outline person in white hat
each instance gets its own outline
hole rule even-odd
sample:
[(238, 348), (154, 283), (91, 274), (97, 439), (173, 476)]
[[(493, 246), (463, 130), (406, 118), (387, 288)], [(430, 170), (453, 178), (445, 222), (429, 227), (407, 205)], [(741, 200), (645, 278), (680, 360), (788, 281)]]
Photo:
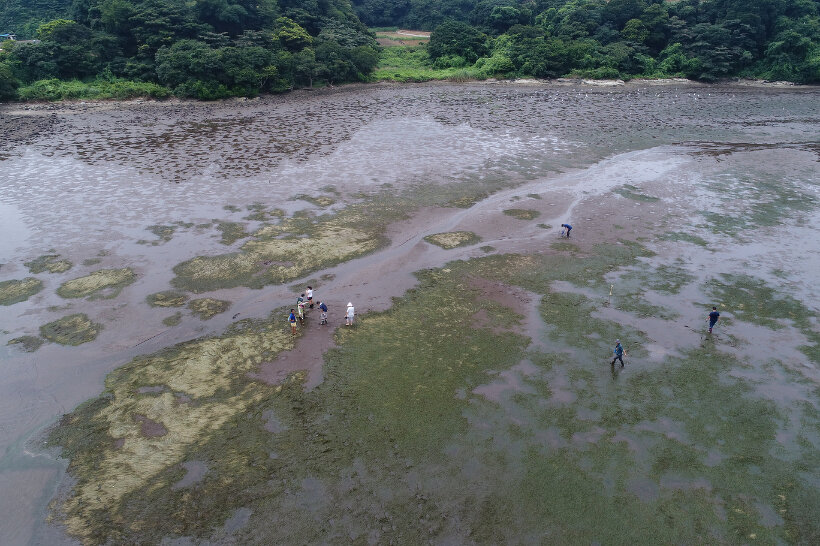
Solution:
[(353, 302), (348, 302), (347, 306), (346, 319), (346, 325), (350, 326), (353, 325), (354, 318), (355, 314), (354, 307), (352, 303)]

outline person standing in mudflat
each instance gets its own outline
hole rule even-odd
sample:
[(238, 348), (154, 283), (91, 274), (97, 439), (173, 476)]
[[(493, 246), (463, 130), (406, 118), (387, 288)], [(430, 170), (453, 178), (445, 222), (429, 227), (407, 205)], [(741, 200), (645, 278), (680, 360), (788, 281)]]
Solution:
[(353, 325), (355, 313), (354, 307), (351, 301), (347, 304), (346, 321), (346, 325), (351, 326)]
[(323, 325), (327, 324), (328, 309), (326, 305), (323, 301), (319, 301), (319, 308), (321, 312), (321, 320), (320, 324)]
[(297, 323), (297, 321), (295, 313), (293, 308), (291, 308), (288, 320), (291, 326), (292, 330), (292, 335), (296, 335)]
[(313, 291), (312, 286), (307, 286), (306, 294), (307, 304), (308, 304), (310, 309), (314, 309), (313, 296)]
[(305, 311), (305, 303), (303, 298), (305, 294), (302, 294), (297, 300), (297, 308), (298, 316), (300, 324), (304, 325)]
[(616, 344), (615, 348), (613, 352), (614, 356), (613, 360), (611, 362), (611, 366), (614, 366), (616, 360), (620, 360), (621, 367), (624, 367), (624, 363), (623, 358), (625, 352), (622, 345), (621, 346), (620, 340), (616, 340)]
[(720, 316), (720, 314), (717, 310), (715, 306), (713, 306), (712, 310), (709, 314), (709, 326), (708, 331), (711, 335), (713, 328), (718, 321)]

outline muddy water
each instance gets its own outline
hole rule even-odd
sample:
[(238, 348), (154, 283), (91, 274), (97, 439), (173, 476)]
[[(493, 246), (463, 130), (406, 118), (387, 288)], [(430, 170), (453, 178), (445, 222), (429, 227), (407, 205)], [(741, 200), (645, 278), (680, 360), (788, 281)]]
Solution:
[[(654, 303), (675, 308), (683, 337), (646, 317), (639, 327), (651, 338), (649, 363), (701, 343), (705, 296), (701, 285), (722, 275), (749, 272), (776, 284), (817, 313), (818, 227), (818, 90), (635, 84), (616, 88), (575, 85), (465, 85), (369, 86), (216, 104), (152, 103), (5, 106), (0, 112), (0, 124), (11, 137), (0, 143), (0, 281), (31, 276), (24, 263), (44, 254), (58, 254), (75, 264), (68, 272), (37, 274), (46, 288), (26, 301), (0, 308), (0, 454), (0, 544), (71, 542), (45, 523), (48, 504), (63, 476), (63, 463), (37, 451), (36, 435), (59, 416), (101, 391), (105, 374), (135, 356), (203, 335), (222, 332), (234, 318), (260, 317), (293, 300), (290, 286), (221, 290), (208, 295), (233, 302), (231, 310), (205, 322), (186, 315), (177, 327), (161, 324), (170, 311), (147, 306), (145, 296), (169, 288), (173, 266), (194, 256), (224, 253), (242, 244), (222, 245), (213, 221), (239, 221), (250, 231), (260, 223), (245, 218), (254, 202), (291, 212), (318, 209), (295, 196), (336, 195), (332, 211), (375, 191), (436, 193), (429, 188), (469, 184), (487, 188), (489, 196), (469, 208), (441, 208), (435, 199), (387, 232), (392, 243), (379, 252), (310, 275), (329, 275), (319, 289), (337, 323), (346, 301), (353, 300), (359, 313), (384, 309), (416, 282), (411, 272), (455, 259), (484, 255), (483, 244), (499, 252), (542, 252), (557, 240), (557, 225), (569, 220), (581, 250), (594, 243), (673, 232), (700, 238), (706, 245), (655, 241), (649, 265), (679, 264), (696, 279), (680, 294), (651, 294)], [(804, 334), (789, 325), (777, 334), (732, 318), (731, 310), (721, 310), (730, 323), (736, 354), (761, 363), (774, 356), (818, 382), (817, 365), (795, 348), (806, 343)], [(32, 354), (5, 343), (21, 335), (37, 335), (39, 326), (70, 313), (85, 313), (104, 326), (96, 341), (72, 348), (48, 343)], [(113, 300), (64, 300), (55, 293), (61, 283), (101, 268), (130, 267), (139, 278)], [(522, 380), (534, 372), (526, 362), (475, 392), (495, 398), (526, 387)], [(423, 242), (425, 235), (456, 230), (474, 231), (482, 243), (450, 251)], [(616, 271), (614, 304), (599, 311), (602, 318), (629, 320), (618, 307), (628, 297)], [(540, 217), (529, 224), (500, 212), (512, 208), (538, 210)], [(166, 242), (145, 228), (181, 222)], [(527, 308), (527, 334), (543, 335), (532, 308)], [(311, 359), (309, 385), (321, 380), (321, 360)], [(550, 379), (558, 392), (567, 379), (556, 369)], [(612, 193), (627, 186), (643, 200)], [(331, 328), (318, 333), (329, 345)], [(785, 180), (789, 191), (777, 193)]]

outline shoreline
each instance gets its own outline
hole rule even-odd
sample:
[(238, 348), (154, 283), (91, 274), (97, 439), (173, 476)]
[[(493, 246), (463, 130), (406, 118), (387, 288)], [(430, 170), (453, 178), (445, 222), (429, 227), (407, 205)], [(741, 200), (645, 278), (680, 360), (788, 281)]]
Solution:
[[(27, 107), (53, 105), (57, 106), (72, 105), (134, 105), (145, 104), (168, 105), (198, 104), (211, 105), (241, 104), (247, 102), (269, 101), (275, 98), (283, 98), (306, 95), (325, 95), (373, 87), (396, 87), (434, 85), (502, 85), (544, 87), (584, 87), (613, 88), (641, 86), (655, 86), (659, 87), (682, 86), (697, 88), (724, 88), (777, 89), (809, 90), (820, 89), (820, 84), (801, 84), (785, 81), (771, 81), (756, 79), (729, 79), (710, 83), (684, 78), (663, 78), (655, 79), (645, 78), (602, 80), (583, 78), (562, 78), (552, 79), (522, 78), (510, 79), (495, 79), (455, 81), (448, 79), (436, 79), (414, 82), (402, 82), (387, 80), (368, 82), (353, 82), (330, 86), (295, 89), (286, 93), (267, 93), (252, 97), (233, 97), (211, 101), (172, 97), (165, 99), (139, 98), (117, 99), (64, 99), (56, 101), (20, 101), (0, 102), (0, 112), (11, 109), (13, 113), (24, 113), (32, 109)], [(15, 107), (21, 108), (22, 112), (14, 112)]]

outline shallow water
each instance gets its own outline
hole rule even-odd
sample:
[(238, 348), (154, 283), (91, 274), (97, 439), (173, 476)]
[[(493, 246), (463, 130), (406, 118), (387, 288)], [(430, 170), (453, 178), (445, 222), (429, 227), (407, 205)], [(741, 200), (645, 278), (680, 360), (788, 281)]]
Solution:
[[(584, 229), (604, 240), (670, 231), (699, 235), (708, 245), (657, 243), (650, 266), (679, 260), (696, 279), (676, 295), (650, 294), (651, 302), (672, 306), (681, 316), (674, 322), (693, 331), (676, 340), (665, 323), (644, 318), (640, 327), (654, 341), (647, 364), (702, 342), (703, 284), (719, 274), (748, 272), (777, 285), (817, 314), (818, 226), (818, 90), (632, 84), (618, 89), (577, 86), (521, 86), (502, 84), (373, 86), (218, 104), (39, 105), (22, 112), (6, 105), (0, 113), (6, 126), (42, 125), (31, 139), (3, 144), (0, 165), (0, 281), (30, 276), (23, 262), (51, 252), (73, 261), (73, 268), (65, 273), (40, 274), (46, 289), (24, 302), (0, 308), (0, 357), (3, 361), (0, 417), (0, 543), (55, 543), (59, 532), (45, 524), (46, 508), (63, 473), (63, 464), (27, 445), (45, 425), (101, 391), (104, 374), (134, 357), (188, 339), (225, 330), (233, 315), (262, 316), (293, 298), (288, 286), (271, 286), (261, 292), (243, 288), (216, 291), (214, 297), (234, 301), (231, 311), (206, 322), (187, 317), (173, 329), (160, 324), (169, 311), (146, 306), (145, 296), (168, 288), (174, 265), (198, 255), (219, 254), (238, 247), (221, 245), (212, 220), (243, 222), (252, 230), (259, 222), (244, 219), (252, 203), (293, 211), (317, 208), (293, 197), (333, 193), (339, 209), (368, 191), (430, 191), (430, 187), (464, 184), (485, 187), (493, 193), (470, 208), (427, 209), (392, 233), (392, 244), (379, 252), (314, 273), (335, 275), (321, 289), (340, 307), (353, 298), (359, 312), (383, 309), (415, 283), (411, 271), (440, 266), (452, 259), (484, 255), (477, 247), (490, 244), (499, 252), (536, 252), (557, 240), (557, 229), (538, 228), (537, 221), (554, 226), (571, 219), (581, 239)], [(732, 335), (745, 340), (732, 350), (761, 367), (774, 356), (818, 382), (817, 365), (796, 349), (806, 337), (790, 324), (777, 333), (737, 321), (730, 323)], [(105, 326), (97, 340), (74, 348), (48, 344), (28, 355), (4, 343), (21, 335), (36, 335), (38, 326), (75, 311), (86, 313)], [(103, 267), (132, 267), (139, 279), (113, 300), (63, 300), (54, 292), (60, 283)], [(526, 368), (512, 370), (474, 391), (496, 401), (529, 390)], [(484, 239), (480, 244), (450, 252), (422, 242), (424, 235), (455, 230), (472, 230)], [(557, 368), (550, 373), (554, 405), (577, 400), (571, 381)], [(529, 225), (499, 213), (506, 208), (537, 208), (542, 215)], [(768, 378), (776, 383), (760, 391), (765, 397), (789, 398), (788, 377)], [(659, 200), (642, 202), (619, 197), (611, 191), (628, 184)], [(158, 241), (146, 227), (182, 222), (168, 242)], [(738, 218), (739, 230), (715, 229), (715, 219), (702, 212)], [(601, 313), (620, 321), (617, 291), (614, 306)], [(596, 440), (599, 430), (572, 439), (579, 444)], [(527, 331), (541, 333), (528, 310)], [(664, 483), (662, 487), (707, 487), (703, 484)], [(650, 498), (654, 493), (638, 480), (634, 487)], [(776, 183), (771, 195), (757, 191), (765, 183)], [(767, 204), (750, 215), (749, 202)], [(670, 426), (650, 422), (638, 431)], [(321, 483), (305, 489), (317, 496)]]

